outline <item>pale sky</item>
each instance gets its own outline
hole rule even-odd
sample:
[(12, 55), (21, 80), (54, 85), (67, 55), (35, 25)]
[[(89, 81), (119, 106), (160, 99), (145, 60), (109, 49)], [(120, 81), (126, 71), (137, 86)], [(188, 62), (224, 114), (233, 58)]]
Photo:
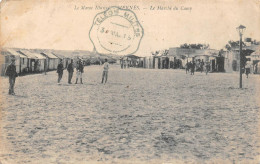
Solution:
[[(167, 1), (156, 2), (155, 0), (151, 1), (134, 1), (130, 3), (125, 0), (114, 0), (109, 3), (107, 1), (99, 2), (95, 1), (53, 0), (46, 1), (40, 0), (35, 1), (31, 0), (17, 0), (1, 3), (1, 47), (33, 48), (67, 50), (93, 50), (93, 45), (89, 38), (89, 32), (94, 18), (97, 13), (104, 11), (104, 9), (96, 10), (96, 6), (106, 7), (113, 6), (138, 6), (139, 10), (133, 10), (144, 30), (144, 35), (140, 45), (139, 49), (135, 54), (141, 56), (149, 56), (151, 51), (164, 49), (171, 47), (177, 47), (181, 44), (186, 43), (202, 43), (209, 44), (212, 49), (222, 49), (229, 40), (238, 40), (239, 36), (235, 28), (241, 24), (246, 26), (245, 37), (250, 37), (260, 41), (260, 1), (256, 0), (216, 0), (209, 2), (203, 0), (198, 3), (198, 0), (190, 1), (185, 0)], [(157, 10), (158, 6), (163, 6), (178, 7), (179, 11), (169, 10)], [(74, 10), (75, 6), (79, 7), (84, 6), (93, 7), (93, 10)], [(180, 11), (181, 6), (193, 8), (189, 11)], [(156, 10), (150, 10), (150, 6), (154, 6)]]

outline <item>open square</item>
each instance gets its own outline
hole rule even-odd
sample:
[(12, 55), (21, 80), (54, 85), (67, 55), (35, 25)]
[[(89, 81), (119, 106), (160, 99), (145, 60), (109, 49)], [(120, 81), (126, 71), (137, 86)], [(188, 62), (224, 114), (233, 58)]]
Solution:
[[(1, 124), (1, 142), (2, 151), (0, 158), (2, 163), (60, 163), (83, 163), (100, 162), (131, 163), (144, 162), (155, 163), (168, 161), (174, 163), (179, 160), (183, 162), (204, 162), (217, 160), (222, 160), (229, 163), (246, 161), (254, 164), (259, 156), (259, 92), (259, 75), (253, 75), (248, 78), (243, 78), (244, 89), (238, 89), (238, 73), (200, 73), (196, 72), (194, 76), (186, 74), (184, 70), (170, 70), (164, 69), (156, 70), (132, 68), (128, 69), (121, 69), (117, 66), (111, 65), (107, 84), (101, 84), (102, 66), (86, 66), (83, 75), (83, 84), (67, 84), (67, 72), (64, 73), (61, 85), (57, 85), (57, 75), (55, 71), (44, 74), (29, 75), (17, 78), (15, 89), (16, 96), (8, 96), (8, 78), (1, 77), (2, 94), (3, 98), (1, 105)], [(75, 79), (75, 73), (72, 83)]]

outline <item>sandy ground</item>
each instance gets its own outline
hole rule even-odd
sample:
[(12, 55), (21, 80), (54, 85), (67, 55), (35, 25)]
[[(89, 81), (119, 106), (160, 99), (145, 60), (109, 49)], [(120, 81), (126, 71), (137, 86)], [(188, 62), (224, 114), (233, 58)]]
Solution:
[[(85, 67), (83, 78), (84, 84), (67, 84), (67, 74), (65, 70), (61, 85), (57, 85), (57, 74), (53, 71), (46, 74), (29, 75), (17, 78), (15, 89), (16, 96), (8, 96), (8, 78), (1, 78), (3, 101), (6, 103), (1, 103), (1, 145), (0, 160), (2, 164), (31, 163), (120, 163), (209, 163), (213, 161), (217, 163), (259, 163), (259, 133), (258, 129), (259, 121), (259, 91), (259, 75), (251, 75), (247, 80), (244, 75), (243, 81), (244, 89), (238, 89), (238, 74), (218, 73), (211, 74), (195, 73), (195, 76), (186, 75), (184, 70), (158, 70), (138, 69), (134, 68), (122, 70), (117, 66), (112, 66), (109, 72), (109, 79), (106, 85), (100, 84), (102, 71), (100, 66)], [(75, 82), (75, 73), (72, 81)]]

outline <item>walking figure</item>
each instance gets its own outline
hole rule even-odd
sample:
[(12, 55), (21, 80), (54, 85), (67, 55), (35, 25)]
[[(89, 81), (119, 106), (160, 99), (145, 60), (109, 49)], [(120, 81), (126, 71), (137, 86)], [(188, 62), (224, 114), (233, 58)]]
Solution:
[(60, 62), (57, 67), (58, 79), (58, 84), (60, 84), (61, 79), (62, 79), (64, 67), (63, 66), (62, 59), (60, 59)]
[(15, 95), (14, 89), (15, 81), (15, 80), (18, 75), (16, 71), (15, 60), (15, 58), (13, 58), (12, 57), (11, 62), (7, 67), (5, 74), (7, 76), (9, 76), (9, 95)]
[(104, 70), (103, 71), (102, 78), (102, 82), (101, 83), (105, 82), (106, 84), (108, 76), (109, 62), (108, 64), (107, 59), (105, 59), (105, 62), (103, 66)]
[(74, 68), (73, 63), (73, 59), (72, 58), (70, 64), (69, 64), (67, 69), (68, 73), (68, 84), (72, 84), (71, 81), (71, 80), (73, 76)]
[(80, 83), (83, 84), (82, 79), (82, 74), (84, 71), (84, 67), (82, 62), (80, 58), (79, 61), (78, 60), (76, 68), (77, 72), (77, 75), (75, 84), (77, 84), (79, 77), (80, 79)]

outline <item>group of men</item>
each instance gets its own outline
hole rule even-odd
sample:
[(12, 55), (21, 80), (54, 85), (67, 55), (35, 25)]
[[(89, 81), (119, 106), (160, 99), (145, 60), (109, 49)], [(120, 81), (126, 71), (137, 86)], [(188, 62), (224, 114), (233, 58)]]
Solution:
[[(189, 61), (191, 62), (187, 62), (186, 65), (186, 75), (189, 71), (190, 69), (191, 75), (194, 75), (195, 70), (196, 66), (196, 64), (193, 60), (193, 62)], [(206, 75), (207, 75), (210, 69), (210, 67), (209, 63), (207, 63), (205, 64), (202, 60), (199, 64), (199, 67), (198, 65), (200, 72), (201, 70), (201, 74), (202, 73), (204, 69), (204, 65), (205, 67), (205, 71)]]
[(195, 68), (195, 63), (193, 62), (187, 62), (186, 65), (186, 75), (190, 70), (192, 76), (193, 74), (194, 76)]
[(125, 60), (122, 58), (121, 57), (120, 62), (121, 69), (125, 69), (130, 67), (130, 62), (127, 57)]
[[(76, 69), (77, 73), (75, 85), (76, 84), (78, 83), (78, 79), (80, 79), (80, 83), (83, 84), (82, 79), (82, 75), (84, 71), (84, 67), (83, 63), (80, 58), (79, 62), (78, 60), (76, 64)], [(73, 60), (72, 58), (67, 68), (68, 74), (68, 84), (72, 84), (71, 82), (73, 75), (74, 69)], [(58, 78), (58, 83), (59, 85), (62, 78), (63, 74), (63, 70), (66, 69), (63, 65), (63, 61), (61, 60), (60, 59), (60, 63), (59, 63), (57, 68)]]
[[(76, 69), (77, 73), (75, 85), (76, 84), (78, 83), (78, 79), (80, 79), (80, 84), (83, 84), (82, 79), (82, 75), (84, 71), (84, 65), (81, 59), (78, 60), (76, 64)], [(109, 64), (107, 60), (108, 59), (105, 59), (105, 63), (103, 65), (103, 70), (102, 79), (101, 83), (105, 83), (107, 82), (108, 74)], [(74, 68), (73, 59), (71, 59), (71, 61), (68, 66), (67, 68), (68, 74), (68, 84), (72, 84), (71, 81), (73, 76)], [(58, 83), (59, 85), (62, 78), (63, 74), (63, 70), (65, 69), (63, 66), (62, 60), (60, 60), (60, 62), (57, 68), (58, 78)]]
[[(9, 77), (9, 95), (15, 95), (14, 88), (16, 78), (18, 75), (17, 71), (16, 73), (15, 57), (11, 58), (11, 62), (7, 67), (5, 73), (5, 75)], [(78, 79), (80, 79), (80, 83), (83, 84), (82, 79), (82, 74), (84, 71), (84, 65), (81, 59), (78, 62), (77, 60), (76, 67), (77, 75), (75, 84), (79, 83), (78, 82)], [(105, 59), (105, 63), (103, 65), (103, 70), (102, 79), (101, 83), (106, 83), (108, 78), (108, 74), (109, 64), (107, 60), (108, 59)], [(71, 59), (70, 63), (69, 63), (67, 68), (68, 74), (68, 83), (71, 84), (72, 84), (71, 82), (73, 75), (74, 70), (73, 59)], [(59, 85), (63, 75), (63, 70), (66, 69), (63, 65), (63, 61), (61, 59), (57, 67), (58, 79), (58, 83)]]

